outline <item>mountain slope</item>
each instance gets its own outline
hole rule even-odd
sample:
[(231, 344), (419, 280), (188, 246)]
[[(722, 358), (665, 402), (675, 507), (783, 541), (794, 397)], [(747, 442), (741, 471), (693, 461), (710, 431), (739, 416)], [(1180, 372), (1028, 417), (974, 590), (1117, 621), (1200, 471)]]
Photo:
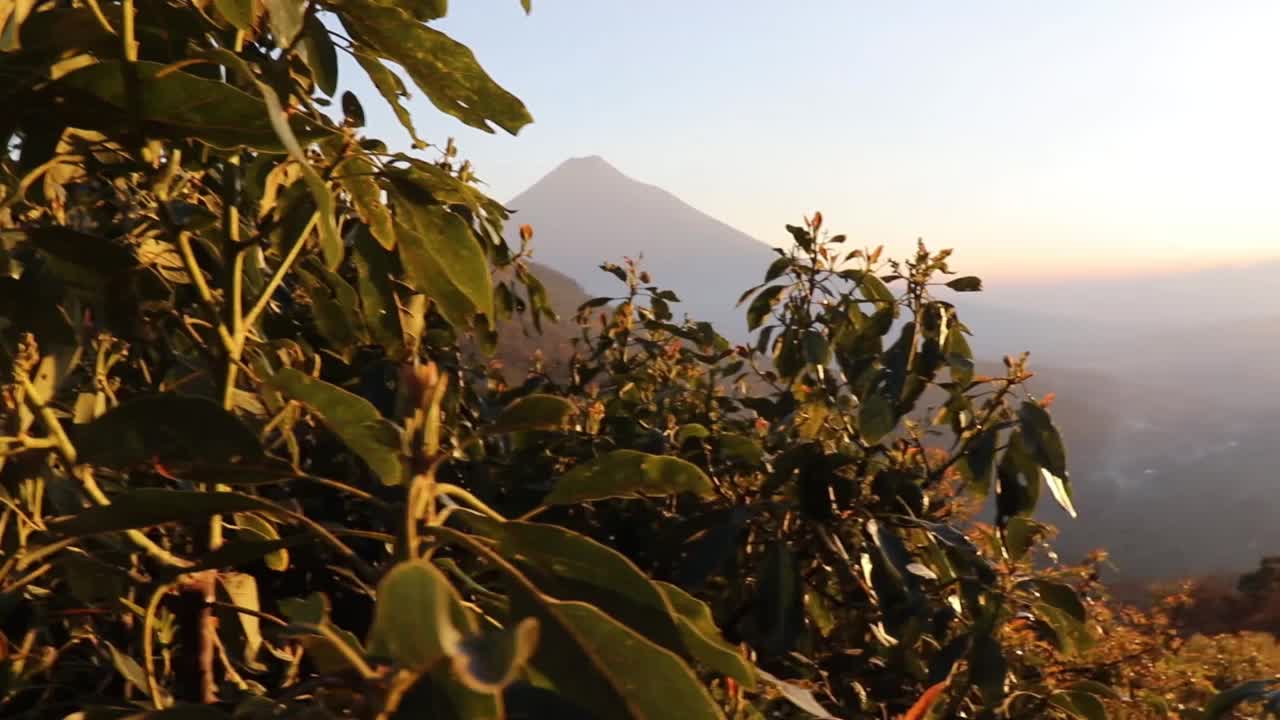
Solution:
[(657, 286), (675, 291), (682, 300), (672, 311), (712, 323), (725, 335), (741, 339), (745, 334), (745, 319), (734, 303), (741, 292), (759, 280), (774, 255), (769, 246), (695, 209), (663, 189), (631, 179), (598, 156), (569, 159), (506, 205), (516, 211), (511, 230), (526, 222), (535, 229), (534, 259), (571, 277), (592, 295), (619, 295), (623, 290), (616, 278), (598, 269), (602, 261), (621, 262), (624, 257), (640, 258)]

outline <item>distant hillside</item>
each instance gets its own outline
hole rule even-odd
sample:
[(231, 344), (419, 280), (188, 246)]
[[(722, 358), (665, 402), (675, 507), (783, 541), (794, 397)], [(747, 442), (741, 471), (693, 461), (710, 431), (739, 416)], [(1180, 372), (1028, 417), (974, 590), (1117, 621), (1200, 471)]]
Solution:
[(746, 335), (744, 315), (733, 306), (741, 292), (757, 282), (774, 256), (767, 245), (691, 207), (665, 190), (631, 179), (598, 156), (570, 159), (506, 204), (517, 213), (511, 223), (512, 231), (521, 224), (531, 224), (535, 230), (534, 259), (567, 275), (593, 295), (619, 295), (621, 283), (597, 267), (604, 261), (620, 262), (623, 257), (640, 258), (658, 286), (675, 291), (683, 301), (672, 308), (674, 312), (709, 321), (729, 337)]
[(529, 268), (545, 287), (551, 304), (559, 318), (559, 322), (543, 321), (540, 334), (527, 319), (513, 318), (498, 324), (499, 344), (495, 358), (504, 365), (507, 382), (519, 383), (529, 370), (535, 353), (541, 353), (544, 370), (554, 377), (562, 377), (568, 369), (568, 362), (573, 350), (572, 341), (580, 333), (574, 318), (577, 308), (591, 297), (575, 280), (553, 268), (537, 263), (529, 263)]

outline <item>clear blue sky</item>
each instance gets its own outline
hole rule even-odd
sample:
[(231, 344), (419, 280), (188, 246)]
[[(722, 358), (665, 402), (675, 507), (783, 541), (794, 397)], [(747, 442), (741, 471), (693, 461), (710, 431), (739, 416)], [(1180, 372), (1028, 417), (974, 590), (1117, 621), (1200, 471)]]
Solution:
[[(534, 0), (533, 14), (525, 17), (516, 0), (456, 0), (439, 27), (470, 46), (495, 79), (526, 101), (536, 121), (517, 137), (487, 135), (442, 118), (418, 92), (413, 101), (421, 135), (433, 142), (453, 134), (497, 199), (507, 200), (569, 156), (600, 154), (630, 176), (664, 187), (699, 208), (767, 242), (785, 242), (782, 225), (820, 208), (831, 226), (865, 245), (885, 244), (900, 251), (922, 235), (933, 247), (954, 246), (962, 267), (1011, 278), (1155, 269), (1280, 257), (1280, 0), (912, 1)], [(404, 136), (372, 91), (353, 84), (370, 113), (370, 133), (394, 140)]]

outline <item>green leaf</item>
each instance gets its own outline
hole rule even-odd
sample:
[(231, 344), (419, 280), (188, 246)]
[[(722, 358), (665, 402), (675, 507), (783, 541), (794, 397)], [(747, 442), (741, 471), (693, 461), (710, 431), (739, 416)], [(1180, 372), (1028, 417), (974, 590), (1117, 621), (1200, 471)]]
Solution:
[(318, 591), (305, 597), (281, 599), (278, 603), (281, 613), (293, 623), (311, 625), (319, 625), (328, 623), (330, 611), (330, 601), (326, 595)]
[(1066, 455), (1062, 440), (1048, 413), (1040, 404), (1030, 401), (1025, 401), (1020, 405), (1018, 413), (1021, 431), (1025, 445), (1037, 462), (1051, 473), (1063, 477), (1066, 473)]
[(817, 700), (812, 690), (781, 679), (762, 669), (756, 668), (758, 676), (779, 691), (786, 700), (797, 708), (820, 720), (835, 720)]
[(336, 91), (338, 79), (338, 62), (337, 53), (326, 27), (315, 13), (309, 13), (304, 22), (303, 33), (297, 45), (297, 49), (310, 70), (317, 87), (327, 96), (332, 97)]
[(1214, 696), (1204, 710), (1200, 720), (1216, 720), (1227, 717), (1231, 710), (1239, 704), (1260, 699), (1272, 691), (1276, 684), (1275, 680), (1259, 680), (1241, 684)]
[(970, 443), (968, 449), (956, 465), (957, 470), (965, 480), (968, 491), (979, 497), (985, 497), (989, 494), (993, 472), (995, 465), (996, 447), (998, 431), (988, 429), (980, 432)]
[(458, 646), (453, 665), (460, 680), (470, 689), (478, 692), (491, 693), (499, 692), (514, 681), (522, 669), (533, 655), (538, 643), (539, 633), (539, 622), (533, 618), (524, 618), (512, 627), (485, 632), (463, 640)]
[(142, 667), (130, 656), (117, 650), (114, 646), (109, 643), (107, 645), (113, 665), (122, 677), (141, 692), (149, 697), (151, 693), (146, 674)]
[(380, 7), (397, 8), (407, 13), (420, 22), (427, 22), (445, 17), (447, 13), (448, 0), (369, 0)]
[(765, 452), (758, 442), (746, 436), (730, 433), (724, 433), (717, 438), (717, 454), (723, 460), (753, 465), (758, 465), (764, 460)]
[(389, 208), (382, 201), (382, 189), (376, 178), (376, 168), (366, 156), (354, 156), (343, 162), (337, 175), (340, 183), (350, 196), (353, 205), (358, 215), (369, 227), (369, 231), (382, 247), (388, 250), (395, 249), (396, 238), (392, 215)]
[(703, 425), (696, 423), (689, 423), (679, 427), (674, 434), (674, 439), (676, 447), (682, 447), (686, 441), (692, 438), (706, 438), (710, 436), (710, 431)]
[(220, 13), (239, 30), (250, 30), (255, 20), (255, 0), (215, 0), (215, 5)]
[(305, 264), (311, 266), (299, 268), (298, 273), (307, 291), (316, 328), (332, 349), (339, 350), (364, 343), (362, 319), (359, 315), (355, 290), (338, 275), (328, 270), (318, 263)]
[(997, 640), (987, 635), (975, 635), (972, 640), (969, 658), (969, 681), (979, 689), (987, 706), (997, 706), (1005, 695), (1005, 678), (1008, 667), (1002, 648)]
[(767, 283), (772, 281), (783, 275), (793, 264), (793, 260), (788, 256), (783, 256), (774, 260), (770, 265), (763, 280)]
[(443, 573), (428, 560), (405, 561), (395, 566), (378, 584), (374, 616), (368, 646), (374, 654), (386, 653), (400, 665), (418, 668), (427, 668), (442, 657), (453, 657), (465, 636), (475, 632), (474, 624), (464, 624), (468, 617), (462, 609), (460, 597)]
[(1020, 429), (1024, 445), (1040, 467), (1040, 477), (1049, 488), (1054, 498), (1073, 518), (1078, 516), (1072, 501), (1072, 492), (1067, 475), (1064, 444), (1057, 428), (1052, 422), (1048, 413), (1039, 403), (1024, 400), (1019, 409)]
[(404, 696), (397, 711), (391, 715), (391, 720), (414, 720), (421, 718), (435, 720), (503, 720), (507, 717), (503, 693), (472, 690), (467, 684), (476, 682), (457, 671), (457, 655), (452, 663), (439, 662), (427, 673), (422, 674)]
[(326, 181), (314, 168), (303, 150), (274, 89), (269, 85), (259, 80), (254, 80), (267, 107), (267, 115), (273, 129), (291, 157), (300, 167), (304, 181), (314, 200), (318, 222), (320, 245), (327, 267), (334, 271), (340, 265), (345, 253), (345, 247), (338, 233), (335, 218), (335, 201)]
[(84, 233), (62, 226), (54, 226), (20, 231), (32, 245), (62, 263), (73, 264), (104, 278), (125, 273), (139, 266), (139, 261), (129, 249), (101, 237)]
[(1021, 560), (1031, 548), (1047, 534), (1047, 529), (1041, 524), (1026, 517), (1013, 517), (1008, 520), (1004, 533), (1004, 543), (1006, 551), (1012, 560)]
[(1033, 588), (1045, 603), (1065, 613), (1079, 623), (1084, 623), (1087, 617), (1085, 608), (1081, 601), (1077, 592), (1069, 586), (1064, 584), (1041, 580), (1035, 580), (1028, 583)]
[(824, 366), (830, 361), (831, 353), (826, 337), (820, 331), (812, 330), (806, 332), (802, 340), (805, 358), (811, 364)]
[(497, 540), (496, 551), (513, 560), (542, 592), (562, 600), (574, 600), (591, 604), (650, 640), (675, 652), (684, 651), (683, 639), (674, 619), (674, 611), (661, 590), (632, 562), (617, 551), (573, 531), (553, 525), (515, 521), (499, 523), (485, 517), (468, 514), (463, 517), (479, 534)]
[(872, 391), (863, 398), (859, 410), (859, 431), (865, 441), (871, 444), (879, 443), (885, 436), (892, 432), (897, 423), (890, 401), (878, 392)]
[(1094, 695), (1086, 692), (1072, 691), (1058, 691), (1051, 696), (1051, 703), (1071, 716), (1080, 720), (1107, 720), (1107, 714), (1104, 704)]
[(425, 148), (429, 145), (418, 137), (408, 109), (400, 101), (409, 97), (407, 91), (398, 75), (376, 58), (357, 45), (354, 57), (367, 74), (374, 86), (390, 106), (402, 126), (409, 134), (415, 148)]
[(277, 510), (274, 506), (256, 498), (238, 493), (184, 491), (153, 488), (142, 488), (111, 496), (111, 504), (90, 507), (74, 515), (48, 523), (50, 530), (63, 536), (78, 537), (135, 529), (176, 522), (189, 523), (204, 520), (217, 514), (252, 511), (271, 512)]
[(401, 323), (399, 303), (395, 289), (395, 279), (401, 274), (397, 256), (385, 249), (370, 233), (357, 227), (352, 245), (354, 262), (357, 272), (357, 288), (362, 312), (373, 339), (387, 350), (389, 356), (395, 357), (403, 347), (404, 333)]
[(262, 450), (255, 434), (219, 405), (207, 399), (169, 394), (138, 397), (118, 406), (93, 422), (69, 427), (68, 432), (77, 449), (80, 461), (109, 467), (122, 468), (155, 461), (184, 464), (208, 463), (230, 469), (242, 461), (254, 461), (262, 458)]
[[(223, 572), (216, 576), (234, 605), (256, 612), (261, 610), (257, 582), (253, 575), (236, 572)], [(251, 666), (255, 664), (264, 641), (261, 631), (261, 620), (258, 616), (245, 613), (235, 613), (238, 619), (244, 634), (244, 662)]]
[(476, 216), (491, 222), (500, 222), (509, 216), (509, 212), (501, 205), (445, 169), (404, 154), (396, 154), (393, 162), (406, 164), (408, 167), (392, 167), (384, 171), (401, 201), (413, 206), (458, 204), (466, 207)]
[(733, 678), (749, 689), (755, 688), (755, 673), (752, 666), (743, 656), (740, 650), (726, 641), (716, 625), (709, 607), (677, 586), (657, 580), (656, 585), (663, 592), (674, 611), (685, 647), (694, 660), (725, 676)]
[[(228, 84), (179, 71), (159, 75), (166, 65), (144, 61), (128, 64), (113, 59), (76, 69), (54, 83), (58, 91), (66, 97), (66, 104), (76, 127), (112, 134), (122, 132), (136, 119), (148, 134), (179, 139), (194, 139), (221, 149), (247, 147), (266, 152), (285, 152), (285, 147), (273, 126), (263, 101)], [(303, 118), (298, 114), (290, 118), (289, 125), (300, 140), (311, 141), (324, 137), (330, 131)], [(136, 94), (126, 88), (125, 77), (131, 73), (136, 79)]]
[(1105, 698), (1115, 700), (1121, 700), (1122, 696), (1112, 687), (1097, 681), (1088, 680), (1084, 680), (1073, 683), (1069, 686), (1069, 690), (1087, 693), (1101, 698)]
[(872, 273), (868, 272), (863, 274), (860, 280), (860, 284), (867, 298), (885, 306), (891, 305), (897, 301), (892, 292), (884, 283), (881, 279)]
[(598, 717), (637, 720), (667, 720), (675, 707), (683, 720), (722, 720), (722, 715), (700, 680), (678, 656), (624, 626), (600, 610), (583, 602), (555, 600), (541, 592), (499, 553), (470, 536), (448, 528), (435, 528), (432, 532), (447, 541), (462, 544), (479, 555), (506, 578), (509, 599), (509, 616), (514, 622), (531, 616), (539, 622), (541, 638), (532, 662), (533, 669), (559, 692)]
[(704, 472), (696, 466), (678, 458), (653, 455), (633, 450), (615, 450), (598, 458), (580, 463), (559, 479), (554, 488), (544, 501), (548, 505), (571, 504), (591, 500), (640, 496), (661, 496), (687, 492), (706, 497), (714, 494), (714, 487)]
[(1047, 601), (1033, 605), (1033, 610), (1036, 616), (1042, 619), (1053, 632), (1055, 643), (1059, 650), (1069, 655), (1088, 649), (1093, 645), (1093, 640), (1082, 621), (1075, 616), (1070, 610), (1065, 610)]
[(773, 655), (782, 655), (795, 648), (804, 630), (805, 617), (802, 582), (796, 557), (784, 542), (778, 541), (770, 545), (761, 563), (754, 617), (756, 630), (760, 635), (759, 646)]
[(543, 394), (534, 394), (516, 400), (505, 408), (492, 425), (484, 430), (493, 434), (532, 430), (559, 430), (566, 427), (576, 412), (575, 406), (569, 401), (558, 396)]
[[(223, 569), (240, 567), (261, 558), (265, 560), (278, 553), (283, 553), (285, 558), (284, 569), (287, 569), (287, 549), (300, 544), (313, 541), (313, 536), (299, 533), (283, 539), (266, 540), (258, 539), (234, 539), (227, 542), (216, 550), (199, 558), (192, 572), (204, 569)], [(267, 566), (277, 569), (269, 560)]]
[(542, 625), (544, 637), (534, 658), (534, 666), (554, 683), (560, 692), (595, 712), (599, 717), (656, 720), (670, 718), (673, 708), (678, 708), (682, 720), (721, 720), (723, 716), (701, 682), (677, 656), (610, 618), (595, 607), (578, 602), (559, 602), (522, 589), (511, 592), (512, 613), (517, 617), (536, 617)]
[[(354, 127), (363, 127), (366, 123), (366, 116), (362, 105), (356, 95), (350, 91), (344, 91), (341, 98), (341, 106), (344, 116), (344, 121)], [(361, 144), (366, 149), (370, 148)]]
[(1078, 514), (1072, 502), (1072, 491), (1068, 478), (1055, 475), (1045, 468), (1041, 468), (1041, 478), (1048, 487), (1053, 497), (1059, 504), (1072, 518), (1077, 518)]
[[(261, 516), (251, 513), (236, 513), (234, 520), (235, 524), (245, 533), (255, 535), (263, 541), (279, 541), (280, 537), (275, 525)], [(263, 554), (263, 561), (269, 569), (279, 572), (289, 569), (289, 555), (287, 547), (283, 545), (281, 547)]]
[(358, 40), (374, 49), (379, 55), (402, 66), (417, 85), (437, 108), (469, 125), (492, 133), (491, 123), (514, 135), (532, 119), (524, 105), (514, 96), (495, 83), (481, 67), (469, 49), (443, 33), (417, 22), (408, 14), (397, 8), (381, 6), (369, 0), (346, 0), (343, 4), (343, 21)]
[(397, 221), (399, 255), (409, 283), (434, 301), (450, 324), (459, 329), (470, 326), (472, 317), (478, 313), (493, 319), (493, 295), (487, 260), (482, 249), (463, 220), (456, 215), (437, 206), (418, 207), (403, 224)]
[(397, 485), (403, 482), (405, 472), (401, 458), (401, 431), (396, 425), (381, 417), (375, 407), (365, 399), (292, 368), (283, 368), (270, 380), (271, 384), (289, 398), (299, 401), (318, 414), (328, 428), (369, 465), (370, 469), (387, 485)]
[(769, 315), (774, 307), (780, 301), (783, 291), (787, 289), (785, 285), (774, 285), (766, 288), (753, 299), (747, 311), (747, 321), (748, 331), (753, 331), (759, 327)]
[(953, 279), (946, 283), (947, 287), (958, 292), (976, 292), (982, 290), (982, 282), (980, 278), (973, 276), (965, 276)]
[(159, 710), (150, 711), (123, 716), (118, 720), (228, 720), (232, 717), (217, 708), (209, 705), (183, 704), (178, 704)]
[(298, 34), (302, 29), (307, 4), (302, 0), (263, 0), (268, 16), (268, 24), (275, 41), (276, 47), (285, 48), (291, 46)]

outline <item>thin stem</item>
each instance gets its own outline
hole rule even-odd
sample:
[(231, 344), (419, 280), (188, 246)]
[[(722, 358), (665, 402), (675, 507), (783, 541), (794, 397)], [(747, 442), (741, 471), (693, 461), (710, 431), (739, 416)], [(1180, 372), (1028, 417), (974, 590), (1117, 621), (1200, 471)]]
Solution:
[(227, 362), (223, 390), (222, 405), (225, 410), (229, 411), (233, 410), (235, 403), (235, 392), (237, 379), (239, 371), (239, 357), (228, 357)]
[[(77, 451), (54, 410), (31, 382), (26, 373), (18, 373), (18, 380), (27, 403), (36, 414), (47, 432), (58, 441), (58, 452), (69, 467), (86, 495), (98, 505), (111, 505), (111, 500), (93, 478), (93, 471), (86, 465), (77, 465)], [(171, 565), (175, 568), (191, 568), (192, 562), (176, 555), (155, 543), (139, 530), (125, 530), (125, 535), (144, 552), (167, 565)]]
[(29, 376), (25, 373), (16, 373), (25, 398), (28, 404), (41, 420), (42, 424), (52, 437), (59, 452), (69, 465), (74, 465), (77, 460), (77, 452), (56, 415), (48, 404), (47, 400), (41, 397), (39, 392), (31, 382)]
[(109, 34), (117, 34), (115, 30), (105, 16), (99, 5), (98, 0), (85, 0), (99, 23)]
[[(31, 565), (76, 543), (79, 538), (65, 538), (43, 546), (42, 546), (29, 553), (22, 554), (14, 558), (14, 563), (18, 571), (24, 570)], [(4, 573), (0, 573), (0, 577), (4, 577)]]
[(42, 576), (54, 568), (52, 564), (45, 564), (0, 589), (0, 594), (8, 594), (26, 585)]
[(319, 221), (319, 214), (314, 212), (307, 224), (297, 238), (287, 254), (268, 281), (259, 298), (244, 317), (243, 326), (247, 328), (253, 326), (257, 319), (266, 308), (275, 292), (282, 283), (305, 244), (306, 240)]
[(123, 0), (122, 14), (123, 18), (123, 48), (125, 60), (132, 63), (138, 61), (138, 47), (135, 37), (135, 17), (134, 0)]
[(153, 704), (156, 710), (163, 710), (165, 706), (155, 671), (153, 658), (154, 652), (154, 628), (159, 605), (165, 595), (175, 586), (171, 583), (158, 586), (152, 594), (145, 613), (142, 631), (143, 635), (143, 666)]
[(506, 518), (464, 488), (448, 483), (437, 483), (434, 489), (436, 493), (458, 498), (474, 509), (491, 518), (500, 522), (505, 522)]
[(329, 641), (331, 645), (343, 655), (360, 674), (364, 680), (373, 680), (379, 678), (378, 674), (358, 652), (347, 644), (347, 643), (329, 624), (309, 625), (300, 625), (311, 631), (316, 632)]
[(290, 624), (282, 619), (273, 615), (230, 603), (214, 601), (207, 604), (211, 606), (228, 609), (246, 615), (261, 619), (282, 627), (286, 627)]
[[(137, 546), (147, 554), (163, 564), (183, 569), (193, 567), (195, 563), (176, 555), (161, 547), (138, 529), (125, 530), (126, 536)], [(110, 500), (97, 484), (90, 469), (86, 464), (77, 467), (73, 473), (80, 482), (83, 490), (96, 504), (107, 507), (111, 504)]]
[[(180, 231), (177, 236), (178, 244), (185, 268), (197, 291), (198, 296), (214, 318), (219, 315), (213, 294), (196, 259), (191, 242), (190, 233), (186, 231)], [(234, 342), (224, 326), (219, 325), (218, 330), (228, 350)]]

